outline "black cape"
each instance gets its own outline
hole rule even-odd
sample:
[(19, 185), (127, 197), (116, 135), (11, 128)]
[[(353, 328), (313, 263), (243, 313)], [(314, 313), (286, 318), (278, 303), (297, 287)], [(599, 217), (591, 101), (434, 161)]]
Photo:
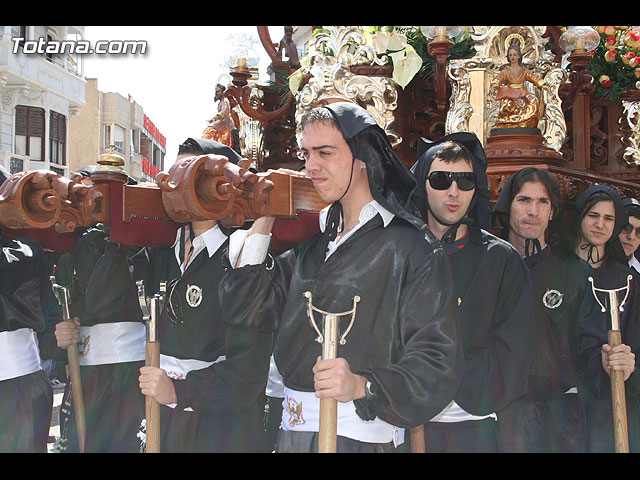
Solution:
[(449, 255), (455, 281), (454, 294), (458, 304), (456, 316), (465, 354), (465, 365), (461, 383), (455, 397), (456, 403), (469, 413), (476, 415), (487, 415), (498, 411), (527, 391), (527, 374), (534, 357), (534, 345), (531, 340), (535, 334), (531, 276), (519, 254), (510, 244), (476, 227), (469, 227), (469, 241), (460, 251)]
[(527, 394), (514, 402), (499, 414), (498, 424), (504, 450), (510, 452), (548, 453), (580, 453), (584, 451), (586, 438), (586, 422), (583, 406), (575, 393), (564, 393), (580, 385), (577, 361), (576, 322), (589, 314), (592, 302), (587, 279), (590, 272), (585, 262), (576, 257), (558, 253), (553, 247), (547, 246), (538, 253), (524, 258), (532, 274), (536, 325), (534, 345), (535, 355), (529, 375), (529, 384)]
[[(135, 279), (142, 279), (149, 296), (157, 292), (161, 281), (168, 281), (173, 292), (169, 300), (177, 318), (170, 317), (168, 305), (164, 309), (158, 323), (158, 334), (162, 354), (182, 359), (195, 359), (211, 363), (223, 355), (226, 359), (207, 368), (190, 371), (184, 379), (173, 381), (178, 401), (175, 409), (162, 407), (162, 452), (256, 452), (261, 448), (262, 406), (261, 401), (267, 381), (272, 334), (267, 330), (248, 329), (225, 322), (218, 299), (218, 283), (223, 274), (221, 260), (227, 241), (210, 257), (206, 248), (195, 257), (181, 276), (173, 247), (157, 249), (145, 248), (133, 257)], [(186, 291), (189, 285), (198, 285), (202, 290), (202, 302), (196, 307), (189, 306), (186, 301)], [(193, 408), (193, 412), (183, 411), (187, 407)]]
[[(46, 292), (51, 290), (44, 250), (38, 242), (26, 237), (11, 240), (0, 240), (0, 332), (7, 332), (29, 327), (38, 333), (45, 329)], [(18, 377), (0, 381), (0, 453), (46, 453), (48, 435), (52, 411), (53, 395), (51, 385), (45, 371), (40, 370)]]
[[(453, 293), (458, 305), (456, 315), (465, 358), (465, 365), (460, 386), (455, 397), (456, 403), (470, 414), (486, 415), (496, 412), (526, 392), (527, 384), (527, 373), (533, 358), (533, 345), (530, 340), (534, 334), (530, 275), (518, 252), (508, 243), (483, 230), (489, 226), (489, 193), (486, 156), (481, 143), (474, 133), (458, 132), (446, 136), (434, 142), (424, 139), (420, 142), (417, 163), (411, 168), (420, 188), (417, 196), (422, 217), (428, 219), (428, 202), (425, 185), (429, 171), (441, 145), (447, 141), (453, 141), (461, 146), (471, 161), (476, 178), (476, 188), (468, 211), (460, 223), (467, 223), (469, 235), (464, 247), (449, 255), (455, 283)], [(453, 238), (455, 231), (449, 230)]]
[(461, 353), (456, 335), (451, 292), (452, 281), (448, 264), (439, 242), (426, 228), (419, 216), (412, 199), (416, 184), (411, 174), (394, 152), (384, 132), (365, 110), (350, 102), (338, 102), (326, 106), (335, 117), (354, 157), (365, 163), (372, 197), (396, 216), (385, 228), (378, 214), (350, 237), (325, 261), (326, 244), (335, 236), (341, 213), (340, 203), (336, 202), (329, 208), (326, 231), (282, 254), (273, 264), (269, 258), (263, 265), (250, 265), (237, 269), (229, 268), (221, 284), (220, 296), (226, 321), (252, 325), (271, 325), (276, 331), (274, 356), (285, 385), (290, 388), (305, 391), (314, 391), (312, 368), (322, 348), (316, 341), (317, 335), (309, 323), (305, 292), (310, 291), (317, 308), (333, 312), (343, 312), (352, 309), (354, 295), (360, 295), (355, 323), (344, 345), (340, 346), (339, 356), (347, 359), (352, 372), (366, 376), (372, 383), (379, 398), (353, 401), (359, 416), (367, 421), (376, 417), (398, 427), (409, 427), (424, 423), (451, 401), (458, 383), (457, 368)]
[[(602, 312), (594, 297), (591, 314), (578, 319), (577, 330), (577, 354), (580, 379), (579, 394), (585, 405), (587, 420), (587, 444), (586, 448), (588, 452), (614, 452), (611, 400), (610, 379), (602, 367), (601, 358), (601, 346), (608, 341), (608, 330), (612, 327), (609, 311)], [(614, 204), (616, 218), (612, 236), (606, 244), (604, 260), (598, 269), (591, 268), (591, 274), (596, 288), (614, 289), (626, 286), (628, 275), (632, 275), (628, 297), (620, 316), (620, 328), (623, 343), (630, 346), (636, 356), (640, 345), (640, 279), (628, 265), (619, 237), (620, 230), (629, 221), (623, 203), (613, 188), (603, 185), (593, 185), (575, 197), (577, 218), (574, 230), (577, 236), (581, 221), (595, 200), (592, 196), (603, 192)], [(640, 377), (636, 370), (625, 383), (629, 434), (629, 445), (632, 452), (640, 452)], [(600, 301), (608, 309), (608, 298), (603, 294), (599, 294)]]
[[(587, 419), (587, 452), (614, 452), (614, 445), (610, 378), (601, 365), (601, 346), (608, 341), (608, 331), (611, 327), (608, 300), (605, 294), (600, 293), (598, 297), (607, 310), (602, 312), (594, 297), (591, 314), (578, 318), (577, 329), (577, 355), (580, 380), (579, 393), (585, 404)], [(597, 269), (592, 269), (591, 275), (597, 288), (614, 289), (627, 285), (627, 276), (632, 275), (628, 297), (619, 316), (622, 343), (629, 345), (636, 356), (636, 369), (626, 381), (625, 385), (630, 452), (640, 452), (640, 376), (637, 365), (640, 348), (640, 277), (624, 263), (605, 257), (603, 264)], [(618, 302), (622, 302), (623, 293)]]
[(354, 295), (360, 295), (355, 323), (338, 355), (348, 360), (352, 372), (367, 376), (375, 386), (381, 401), (369, 406), (372, 414), (398, 427), (409, 427), (426, 422), (450, 402), (458, 383), (457, 373), (460, 351), (456, 336), (452, 306), (450, 271), (442, 250), (401, 220), (395, 219), (384, 229), (380, 217), (376, 216), (347, 240), (325, 261), (322, 234), (277, 257), (272, 269), (269, 261), (262, 265), (251, 265), (236, 269), (229, 269), (221, 285), (220, 295), (227, 321), (272, 324), (277, 331), (273, 355), (286, 387), (303, 391), (314, 391), (312, 368), (322, 350), (307, 316), (307, 300), (303, 294), (308, 291), (312, 292), (314, 305), (325, 311), (342, 312), (352, 309)]
[[(68, 287), (70, 294), (70, 315), (78, 318), (82, 327), (121, 322), (142, 322), (138, 303), (136, 286), (130, 273), (129, 259), (132, 251), (129, 247), (109, 241), (106, 228), (101, 223), (82, 230), (74, 249), (60, 258), (56, 270), (56, 283)], [(144, 365), (144, 360), (96, 365), (81, 365), (80, 370), (84, 397), (86, 424), (85, 453), (136, 453), (140, 451), (140, 441), (137, 436), (145, 410), (145, 397), (141, 394), (138, 384), (139, 368)], [(78, 452), (75, 412), (68, 417), (61, 415), (61, 431), (64, 424), (68, 442), (67, 452)], [(68, 380), (67, 389), (74, 387)], [(66, 351), (59, 348), (64, 358)], [(58, 321), (62, 321), (60, 310)]]

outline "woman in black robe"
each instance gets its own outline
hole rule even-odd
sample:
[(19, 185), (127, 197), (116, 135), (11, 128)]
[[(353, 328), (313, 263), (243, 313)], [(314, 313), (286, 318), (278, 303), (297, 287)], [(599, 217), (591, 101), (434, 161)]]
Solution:
[[(595, 287), (601, 289), (615, 289), (626, 287), (628, 275), (632, 275), (624, 309), (619, 315), (622, 344), (620, 348), (632, 352), (617, 354), (626, 359), (624, 369), (629, 441), (630, 452), (640, 452), (640, 375), (636, 372), (637, 362), (634, 356), (640, 346), (640, 279), (629, 267), (618, 235), (628, 220), (622, 202), (616, 192), (609, 186), (595, 185), (580, 193), (575, 199), (576, 217), (574, 245), (575, 251), (591, 269), (590, 275), (593, 279)], [(608, 331), (611, 327), (611, 319), (608, 308), (608, 296), (600, 292), (598, 297), (607, 310), (602, 313), (600, 304), (593, 298), (591, 314), (579, 317), (577, 327), (577, 350), (578, 366), (581, 378), (578, 392), (585, 405), (587, 422), (587, 452), (614, 452), (613, 422), (610, 378), (608, 373), (610, 358), (608, 343)], [(625, 292), (620, 292), (618, 301), (622, 302)], [(599, 231), (598, 237), (593, 237), (592, 231)]]

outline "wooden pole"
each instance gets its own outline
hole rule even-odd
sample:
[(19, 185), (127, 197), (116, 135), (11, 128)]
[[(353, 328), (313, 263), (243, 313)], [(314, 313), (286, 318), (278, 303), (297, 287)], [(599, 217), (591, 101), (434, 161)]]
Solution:
[[(78, 448), (80, 453), (84, 453), (86, 434), (86, 419), (82, 384), (80, 372), (78, 348), (75, 342), (66, 347), (67, 353), (69, 372), (71, 383), (72, 401), (75, 417), (76, 427), (78, 439)], [(55, 276), (50, 276), (50, 280), (57, 299), (62, 308), (63, 321), (75, 325), (74, 321), (70, 317), (68, 292), (67, 288), (56, 284)]]
[[(612, 408), (615, 449), (616, 453), (629, 453), (628, 428), (625, 389), (624, 372), (619, 370), (611, 370), (610, 374), (612, 401)], [(608, 333), (608, 343), (612, 347), (622, 344), (621, 332), (619, 328), (619, 308), (617, 296), (617, 291), (609, 292), (610, 306), (610, 311), (612, 319), (612, 328)]]
[[(336, 453), (337, 449), (337, 401), (332, 398), (320, 398), (319, 424), (318, 453)], [(339, 318), (335, 315), (328, 315), (324, 317), (323, 335), (324, 341), (322, 345), (322, 360), (337, 358), (337, 353), (339, 330)]]
[[(67, 354), (71, 383), (71, 387), (73, 407), (76, 419), (76, 427), (78, 439), (78, 448), (80, 453), (84, 453), (86, 437), (86, 418), (82, 383), (80, 374), (79, 357), (77, 344), (73, 343), (67, 347)], [(64, 322), (73, 323), (73, 320), (69, 319)]]
[[(137, 286), (139, 303), (143, 314), (143, 319), (146, 326), (145, 366), (160, 368), (160, 344), (158, 340), (157, 325), (157, 321), (164, 305), (164, 296), (166, 292), (166, 283), (161, 281), (160, 288), (160, 293), (156, 294), (153, 298), (147, 300), (144, 284), (142, 280), (137, 280)], [(160, 453), (160, 404), (152, 397), (147, 395), (145, 398), (145, 413), (146, 423), (145, 430), (146, 434), (145, 445), (145, 449), (146, 453)]]
[[(150, 306), (150, 318), (147, 324), (146, 355), (145, 366), (160, 368), (160, 345), (157, 338), (157, 318), (160, 312), (159, 299), (157, 296), (151, 299)], [(146, 416), (146, 453), (160, 453), (160, 405), (152, 396), (146, 396), (145, 400)]]
[(420, 425), (415, 427), (411, 428), (410, 432), (411, 452), (414, 453), (426, 453), (426, 449), (424, 429), (424, 425)]

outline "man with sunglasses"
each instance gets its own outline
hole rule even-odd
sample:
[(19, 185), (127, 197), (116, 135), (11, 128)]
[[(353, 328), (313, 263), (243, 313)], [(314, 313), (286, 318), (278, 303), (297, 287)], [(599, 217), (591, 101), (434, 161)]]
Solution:
[(535, 356), (529, 375), (527, 393), (497, 413), (502, 451), (524, 453), (580, 453), (585, 451), (586, 439), (586, 420), (583, 406), (577, 394), (579, 379), (576, 364), (576, 320), (588, 316), (592, 301), (588, 280), (590, 269), (572, 253), (566, 233), (561, 206), (561, 194), (557, 183), (548, 172), (528, 166), (511, 175), (502, 188), (493, 212), (502, 230), (502, 237), (506, 239), (520, 252), (532, 275), (536, 326), (536, 336), (530, 340), (535, 346)]
[(526, 392), (528, 371), (533, 357), (533, 346), (530, 340), (534, 334), (530, 275), (518, 252), (508, 243), (484, 230), (489, 225), (489, 193), (486, 156), (478, 138), (473, 133), (459, 132), (444, 137), (435, 142), (422, 139), (419, 148), (419, 157), (412, 170), (420, 186), (417, 205), (431, 230), (442, 242), (453, 269), (457, 324), (465, 358), (461, 383), (452, 402), (424, 426), (427, 452), (498, 452), (497, 412)]
[[(271, 331), (247, 328), (226, 321), (220, 309), (218, 286), (223, 274), (222, 258), (231, 232), (214, 221), (188, 222), (178, 230), (174, 246), (166, 248), (144, 248), (133, 257), (135, 280), (143, 279), (148, 297), (159, 291), (160, 281), (168, 282), (165, 306), (158, 320), (158, 335), (160, 346), (160, 368), (144, 366), (140, 369), (139, 384), (141, 393), (152, 397), (161, 404), (161, 453), (249, 453), (262, 451), (264, 392), (268, 373), (271, 344)], [(242, 158), (229, 147), (213, 140), (189, 138), (179, 148), (177, 160), (205, 154), (223, 155), (235, 164)]]
[(623, 199), (624, 208), (628, 216), (628, 222), (623, 228), (619, 236), (622, 246), (627, 257), (631, 268), (640, 273), (640, 263), (635, 254), (640, 246), (640, 203), (637, 199), (631, 198)]
[[(318, 448), (320, 398), (337, 399), (337, 452), (395, 452), (408, 450), (405, 434), (411, 428), (428, 420), (450, 402), (457, 385), (457, 368), (461, 352), (455, 329), (450, 271), (441, 247), (408, 203), (416, 182), (393, 149), (384, 131), (364, 108), (350, 102), (336, 102), (310, 110), (299, 123), (306, 169), (320, 198), (331, 204), (318, 216), (322, 232), (273, 259), (264, 255), (252, 255), (249, 246), (264, 240), (266, 252), (274, 218), (264, 217), (256, 220), (237, 250), (232, 236), (229, 252), (231, 265), (219, 291), (226, 315), (240, 323), (271, 323), (275, 331), (274, 361), (283, 379), (285, 399), (276, 452), (316, 452)], [(354, 322), (335, 359), (322, 359), (318, 334), (310, 324), (309, 303), (326, 312), (338, 313), (351, 311), (358, 296)], [(342, 318), (341, 333), (346, 331), (350, 318)], [(315, 320), (321, 327), (322, 317), (316, 314)]]

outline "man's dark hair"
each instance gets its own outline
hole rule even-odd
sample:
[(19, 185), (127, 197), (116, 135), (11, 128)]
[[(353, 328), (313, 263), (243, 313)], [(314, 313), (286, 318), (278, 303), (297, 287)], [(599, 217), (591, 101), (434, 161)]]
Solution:
[(469, 156), (465, 150), (461, 145), (453, 141), (448, 141), (441, 144), (438, 149), (434, 157), (441, 160), (446, 163), (452, 163), (462, 159), (468, 163), (472, 165), (472, 162)]
[(304, 130), (309, 124), (322, 123), (331, 123), (334, 127), (340, 131), (340, 126), (331, 111), (323, 107), (317, 107), (312, 109), (304, 115), (300, 122), (301, 130)]
[(513, 199), (520, 191), (525, 182), (541, 182), (545, 187), (550, 199), (552, 209), (554, 216), (558, 214), (561, 204), (561, 193), (557, 182), (553, 179), (549, 173), (543, 170), (532, 167), (525, 167), (515, 179), (511, 187), (511, 199)]

